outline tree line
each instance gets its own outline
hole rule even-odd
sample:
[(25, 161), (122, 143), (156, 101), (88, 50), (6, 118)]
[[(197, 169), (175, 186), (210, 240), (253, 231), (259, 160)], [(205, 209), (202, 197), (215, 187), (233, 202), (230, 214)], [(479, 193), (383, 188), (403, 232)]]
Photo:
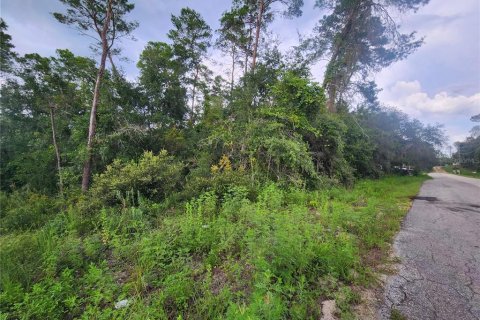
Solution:
[[(130, 82), (114, 62), (121, 54), (120, 39), (132, 37), (138, 24), (125, 18), (135, 5), (125, 0), (60, 0), (66, 8), (63, 12), (53, 13), (53, 18), (62, 24), (73, 26), (82, 34), (93, 38), (92, 47), (98, 56), (97, 60), (76, 55), (67, 49), (58, 49), (55, 56), (44, 57), (36, 53), (20, 55), (16, 52), (5, 21), (1, 20), (1, 71), (4, 82), (1, 89), (1, 189), (8, 192), (25, 187), (48, 194), (76, 193), (79, 187), (85, 193), (90, 189), (92, 179), (111, 169), (113, 163), (143, 160), (147, 151), (172, 157), (182, 169), (174, 174), (179, 181), (171, 191), (191, 190), (193, 194), (218, 183), (218, 175), (236, 173), (222, 183), (261, 183), (272, 180), (284, 184), (316, 188), (326, 179), (349, 185), (358, 177), (376, 177), (393, 171), (394, 166), (408, 164), (421, 171), (435, 164), (439, 148), (445, 142), (441, 126), (425, 125), (392, 107), (382, 105), (377, 98), (378, 89), (372, 78), (375, 72), (405, 58), (423, 43), (414, 32), (403, 34), (392, 17), (392, 11), (403, 13), (416, 10), (428, 0), (389, 1), (373, 0), (317, 0), (316, 7), (323, 15), (311, 33), (303, 36), (299, 45), (283, 53), (270, 38), (269, 25), (275, 19), (301, 17), (303, 0), (233, 0), (231, 8), (220, 16), (220, 28), (214, 31), (196, 10), (185, 8), (171, 16), (171, 29), (167, 32), (168, 42), (148, 41), (137, 62), (139, 78)], [(215, 74), (207, 65), (208, 52), (213, 46), (229, 59), (227, 79)], [(311, 67), (322, 58), (328, 61), (322, 83), (313, 82)]]
[[(456, 152), (451, 155), (453, 162), (460, 166), (477, 172), (480, 171), (480, 125), (476, 124), (472, 128), (469, 133), (470, 133), (464, 141), (455, 142)], [(471, 117), (470, 120), (476, 123), (480, 122), (480, 113)]]

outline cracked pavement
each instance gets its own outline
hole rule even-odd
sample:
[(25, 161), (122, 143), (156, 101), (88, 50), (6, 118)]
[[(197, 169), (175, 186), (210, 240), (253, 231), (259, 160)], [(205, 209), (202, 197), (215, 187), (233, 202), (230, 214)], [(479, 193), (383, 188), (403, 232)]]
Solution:
[(426, 181), (422, 187), (411, 208), (394, 243), (395, 254), (401, 259), (397, 274), (387, 277), (383, 302), (378, 311), (379, 319), (390, 319), (391, 310), (395, 309), (410, 320), (442, 319), (447, 320), (480, 320), (480, 179), (469, 178), (441, 173), (431, 173), (434, 179)]

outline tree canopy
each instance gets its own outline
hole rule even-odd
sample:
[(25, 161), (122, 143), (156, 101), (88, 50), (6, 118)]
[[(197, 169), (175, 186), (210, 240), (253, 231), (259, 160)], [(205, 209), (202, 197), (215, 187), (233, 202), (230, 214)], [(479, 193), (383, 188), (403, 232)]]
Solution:
[(352, 77), (359, 76), (357, 81), (364, 80), (372, 73), (388, 66), (392, 63), (405, 58), (422, 44), (422, 39), (417, 39), (414, 31), (405, 35), (399, 31), (400, 27), (392, 17), (391, 11), (395, 10), (406, 12), (410, 10), (416, 11), (420, 6), (427, 4), (428, 0), (389, 1), (361, 0), (345, 0), (329, 1), (317, 0), (316, 7), (330, 11), (318, 23), (311, 38), (306, 40), (313, 59), (328, 58), (323, 85), (328, 95), (328, 108), (332, 111), (336, 111), (336, 104), (341, 101), (347, 90), (352, 88)]

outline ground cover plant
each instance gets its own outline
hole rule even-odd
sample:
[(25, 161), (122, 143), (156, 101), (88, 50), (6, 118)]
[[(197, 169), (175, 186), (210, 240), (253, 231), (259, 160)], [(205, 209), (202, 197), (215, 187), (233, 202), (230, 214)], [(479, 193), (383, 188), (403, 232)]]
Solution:
[[(359, 293), (351, 288), (372, 284), (371, 268), (378, 262), (369, 260), (369, 252), (387, 248), (410, 204), (410, 197), (416, 194), (425, 177), (386, 177), (379, 180), (361, 180), (351, 190), (336, 186), (314, 191), (292, 187), (285, 189), (273, 183), (260, 187), (254, 196), (244, 187), (232, 186), (224, 193), (206, 192), (178, 207), (162, 210), (162, 204), (138, 198), (131, 202), (126, 198), (120, 205), (104, 208), (85, 218), (78, 207), (70, 207), (53, 216), (42, 226), (33, 226), (26, 230), (10, 227), (4, 230), (0, 239), (1, 287), (0, 303), (3, 319), (70, 318), (129, 319), (317, 319), (321, 314), (321, 301), (336, 298), (341, 318), (353, 318), (351, 307), (360, 302)], [(35, 205), (37, 199), (28, 194), (23, 209), (8, 209), (1, 222), (45, 210)], [(2, 196), (2, 207), (9, 208), (9, 201), (17, 201), (18, 195)], [(129, 302), (125, 308), (115, 309), (115, 303), (125, 299)], [(93, 224), (87, 231), (84, 223)], [(53, 203), (49, 210), (57, 210)]]

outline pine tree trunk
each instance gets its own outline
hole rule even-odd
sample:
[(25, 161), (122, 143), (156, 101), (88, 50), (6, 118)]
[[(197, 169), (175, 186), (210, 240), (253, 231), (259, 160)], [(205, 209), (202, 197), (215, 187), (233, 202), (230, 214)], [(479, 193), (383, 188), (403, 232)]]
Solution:
[(56, 137), (56, 127), (55, 122), (54, 107), (52, 104), (49, 109), (50, 113), (50, 118), (52, 133), (52, 139), (55, 151), (57, 168), (59, 180), (59, 191), (60, 195), (63, 195), (63, 181), (61, 169), (61, 160), (59, 148), (58, 143)]
[(248, 52), (245, 56), (245, 63), (244, 72), (244, 76), (247, 74), (248, 70)]
[(93, 153), (93, 145), (95, 136), (97, 107), (99, 99), (101, 82), (102, 81), (109, 49), (108, 50), (107, 34), (112, 15), (112, 0), (109, 0), (107, 7), (107, 11), (101, 34), (100, 35), (102, 43), (102, 52), (99, 70), (98, 69), (94, 91), (90, 116), (87, 146), (87, 154), (83, 169), (82, 182), (82, 191), (85, 192), (89, 189), (91, 173)]
[(264, 0), (259, 0), (259, 9), (256, 23), (255, 40), (253, 52), (252, 63), (252, 71), (253, 73), (255, 69), (259, 40), (260, 36), (260, 32), (264, 10)]
[(324, 81), (323, 88), (328, 91), (327, 109), (331, 112), (336, 112), (336, 107), (335, 103), (337, 99), (337, 96), (340, 83), (339, 75), (333, 73), (338, 72), (338, 71), (333, 70), (336, 63), (337, 64), (342, 47), (347, 39), (348, 41), (348, 36), (352, 28), (361, 5), (361, 1), (357, 1), (352, 7), (346, 21), (345, 25), (340, 34), (339, 39), (334, 46), (332, 55), (329, 62), (327, 66), (327, 76)]
[(235, 56), (236, 50), (234, 46), (232, 49), (232, 70), (231, 74), (230, 95), (232, 95), (233, 91), (234, 84), (234, 80), (235, 64)]
[(250, 26), (249, 30), (249, 34), (247, 47), (245, 49), (245, 57), (244, 72), (244, 76), (246, 75), (248, 71), (248, 67), (249, 53), (251, 48), (252, 38), (252, 29)]
[(193, 125), (193, 122), (195, 113), (194, 106), (195, 108), (195, 104), (196, 86), (198, 78), (199, 70), (199, 66), (197, 65), (194, 79), (193, 83), (192, 94), (191, 113), (191, 120)]
[(327, 110), (333, 113), (337, 112), (336, 111), (336, 106), (335, 102), (336, 98), (336, 83), (332, 82), (330, 82), (328, 86), (328, 95), (327, 106)]
[(108, 58), (112, 68), (112, 72), (115, 77), (119, 78), (120, 76), (120, 74), (119, 74), (117, 69), (114, 63), (110, 52), (108, 52)]

